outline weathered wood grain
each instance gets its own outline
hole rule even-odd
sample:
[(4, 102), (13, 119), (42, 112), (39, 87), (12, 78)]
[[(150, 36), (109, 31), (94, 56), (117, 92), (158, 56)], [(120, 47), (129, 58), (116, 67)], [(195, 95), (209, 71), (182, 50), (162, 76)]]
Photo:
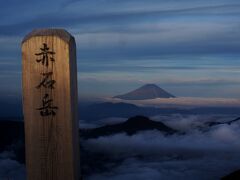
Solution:
[[(64, 30), (58, 29), (42, 29), (31, 32), (23, 39), (22, 46), (22, 69), (23, 107), (25, 126), (26, 154), (27, 176), (29, 180), (75, 180), (79, 179), (79, 152), (78, 131), (77, 108), (77, 102), (78, 98), (77, 91), (77, 78), (76, 51), (75, 40), (69, 33)], [(39, 57), (35, 53), (40, 53), (44, 43), (48, 46), (49, 50), (55, 53), (50, 57), (54, 58), (54, 61), (49, 60), (48, 66), (36, 61)], [(42, 116), (38, 108), (43, 107), (43, 98), (47, 93), (52, 101), (52, 106), (57, 106), (58, 109), (53, 109), (56, 114), (46, 115)], [(37, 88), (40, 83), (44, 81), (44, 77), (43, 73), (47, 73), (52, 71), (51, 80), (56, 80), (52, 85), (53, 89), (41, 86)]]

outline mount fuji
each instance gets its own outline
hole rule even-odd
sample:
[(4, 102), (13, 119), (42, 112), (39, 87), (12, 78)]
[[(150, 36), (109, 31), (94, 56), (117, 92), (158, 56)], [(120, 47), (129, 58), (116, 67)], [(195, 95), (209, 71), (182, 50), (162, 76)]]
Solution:
[(174, 98), (175, 96), (169, 93), (163, 89), (154, 84), (147, 84), (137, 89), (122, 95), (118, 95), (113, 97), (113, 98), (117, 98), (125, 100), (144, 100), (148, 99), (163, 98)]

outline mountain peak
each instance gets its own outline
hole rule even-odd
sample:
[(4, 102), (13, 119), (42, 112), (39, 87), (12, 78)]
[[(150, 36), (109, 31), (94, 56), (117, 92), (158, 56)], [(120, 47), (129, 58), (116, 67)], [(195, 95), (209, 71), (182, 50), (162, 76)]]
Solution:
[(145, 87), (146, 89), (146, 87), (159, 88), (156, 84), (146, 84), (141, 87)]
[(162, 122), (154, 121), (144, 116), (135, 116), (128, 119), (128, 120), (124, 122), (111, 125), (107, 125), (100, 127), (92, 129), (81, 130), (81, 134), (83, 138), (87, 139), (92, 138), (96, 138), (102, 136), (107, 136), (116, 134), (121, 133), (125, 133), (128, 135), (133, 135), (141, 131), (157, 130), (161, 132), (165, 135), (170, 135), (175, 133), (179, 133), (178, 131), (169, 127), (163, 123)]
[(176, 97), (174, 96), (156, 85), (157, 84), (146, 84), (135, 90), (125, 94), (116, 96), (113, 98), (117, 98), (127, 100), (143, 100), (147, 99), (164, 98), (172, 98)]

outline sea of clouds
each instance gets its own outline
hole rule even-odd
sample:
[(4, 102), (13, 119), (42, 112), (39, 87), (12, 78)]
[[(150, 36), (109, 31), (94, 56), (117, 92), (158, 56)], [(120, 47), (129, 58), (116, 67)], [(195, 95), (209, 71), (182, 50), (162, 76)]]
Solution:
[[(147, 179), (152, 180), (157, 180), (161, 179), (168, 180), (182, 179), (186, 180), (211, 179), (211, 180), (218, 179), (240, 168), (240, 141), (239, 143), (240, 134), (239, 121), (230, 125), (224, 124), (211, 127), (206, 126), (205, 122), (215, 121), (219, 121), (223, 122), (231, 120), (237, 117), (214, 115), (209, 116), (193, 115), (184, 116), (180, 115), (174, 115), (170, 116), (161, 116), (151, 117), (155, 120), (161, 121), (171, 127), (186, 133), (181, 135), (164, 136), (160, 131), (147, 131), (138, 133), (132, 136), (128, 136), (123, 133), (105, 137), (101, 137), (94, 139), (86, 140), (81, 144), (91, 153), (104, 154), (113, 161), (106, 161), (105, 166), (109, 165), (107, 170), (100, 172), (94, 172), (85, 178), (89, 180), (118, 180), (122, 179), (129, 180), (134, 179), (143, 180)], [(109, 123), (109, 118), (106, 122)]]
[[(184, 133), (166, 136), (157, 130), (147, 131), (143, 131), (131, 136), (129, 136), (123, 133), (110, 136), (95, 138), (96, 139), (81, 140), (81, 146), (89, 153), (103, 156), (100, 157), (101, 163), (98, 162), (98, 166), (105, 166), (95, 171), (95, 167), (97, 160), (88, 159), (94, 163), (90, 163), (82, 164), (82, 166), (87, 166), (88, 172), (83, 178), (87, 180), (130, 180), (134, 179), (141, 180), (157, 180), (161, 179), (168, 180), (201, 180), (210, 180), (218, 179), (236, 170), (240, 169), (240, 122), (235, 122), (230, 125), (225, 124), (209, 127), (205, 123), (214, 121), (223, 122), (233, 120), (237, 116), (219, 115), (176, 115), (155, 116), (150, 119), (163, 122), (167, 125)], [(25, 170), (25, 166), (14, 160), (14, 154), (10, 151), (0, 153), (0, 179), (7, 179), (22, 180), (26, 179)], [(111, 124), (124, 121), (124, 118), (109, 118), (104, 120), (99, 121), (95, 126), (106, 124)], [(85, 124), (86, 128), (94, 126), (94, 124), (90, 125)], [(86, 154), (81, 154), (82, 158)]]

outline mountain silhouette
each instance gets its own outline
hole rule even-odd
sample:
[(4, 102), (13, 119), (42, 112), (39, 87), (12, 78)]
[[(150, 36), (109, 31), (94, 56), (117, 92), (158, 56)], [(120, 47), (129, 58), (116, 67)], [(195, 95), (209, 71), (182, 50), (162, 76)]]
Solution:
[(127, 118), (139, 115), (145, 116), (149, 117), (161, 114), (161, 115), (178, 114), (195, 114), (193, 115), (199, 114), (203, 115), (212, 114), (227, 114), (231, 115), (233, 114), (237, 114), (240, 112), (240, 108), (238, 107), (201, 107), (189, 109), (179, 108), (170, 107), (170, 108), (147, 107), (139, 106), (133, 104), (125, 103), (119, 103), (106, 102), (102, 103), (99, 103), (93, 104), (86, 106), (81, 106), (79, 109), (79, 115), (80, 119), (86, 120), (89, 121), (95, 121), (106, 118), (113, 117)]
[(147, 84), (135, 90), (125, 94), (121, 95), (114, 96), (114, 98), (117, 98), (127, 100), (144, 100), (148, 99), (163, 98), (172, 98), (176, 97), (167, 92), (161, 88), (154, 84)]
[(98, 103), (94, 104), (84, 107), (79, 108), (79, 116), (81, 119), (93, 121), (106, 118), (113, 117), (121, 117), (126, 118), (134, 116), (141, 114), (142, 115), (149, 115), (145, 113), (142, 113), (147, 111), (145, 109), (132, 104), (124, 103), (117, 103), (105, 102), (103, 103)]
[(230, 125), (233, 123), (238, 122), (236, 121), (240, 121), (240, 117), (239, 117), (235, 119), (230, 121), (222, 122), (207, 122), (206, 125), (210, 126), (208, 127), (219, 125), (225, 124)]
[(179, 132), (167, 126), (161, 122), (154, 121), (144, 116), (136, 116), (131, 118), (130, 118), (126, 121), (125, 122), (112, 125), (106, 125), (98, 128), (88, 129), (82, 129), (80, 132), (80, 136), (86, 139), (92, 138), (96, 138), (102, 136), (107, 136), (119, 133), (125, 133), (128, 135), (133, 135), (140, 131), (152, 130), (156, 130), (160, 131), (165, 134), (168, 135)]

